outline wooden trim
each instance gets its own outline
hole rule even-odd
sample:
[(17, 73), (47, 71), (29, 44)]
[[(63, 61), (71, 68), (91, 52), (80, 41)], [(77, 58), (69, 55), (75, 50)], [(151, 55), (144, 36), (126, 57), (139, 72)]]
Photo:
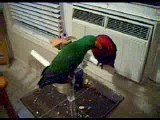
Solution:
[(0, 27), (0, 32), (1, 30), (0, 37), (0, 65), (10, 64), (9, 63), (9, 51), (6, 39), (7, 35), (6, 27), (5, 20), (3, 14), (2, 15), (0, 11), (0, 22), (1, 20)]

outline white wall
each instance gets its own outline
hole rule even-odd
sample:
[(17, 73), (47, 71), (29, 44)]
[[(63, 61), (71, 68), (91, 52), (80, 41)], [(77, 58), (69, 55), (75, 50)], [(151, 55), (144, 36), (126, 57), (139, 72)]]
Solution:
[(72, 36), (72, 21), (71, 23), (72, 19), (72, 11), (73, 13), (72, 4), (70, 3), (60, 3), (62, 4), (62, 8), (63, 12), (62, 11), (63, 18), (65, 22), (64, 21), (65, 31), (64, 29), (65, 32), (68, 36)]

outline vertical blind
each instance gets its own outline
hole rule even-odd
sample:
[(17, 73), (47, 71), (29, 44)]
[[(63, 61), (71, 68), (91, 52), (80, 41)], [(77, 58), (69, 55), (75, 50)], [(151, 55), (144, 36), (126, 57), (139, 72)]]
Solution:
[(22, 24), (42, 32), (52, 35), (56, 37), (60, 36), (63, 30), (61, 28), (61, 16), (60, 12), (61, 12), (60, 8), (60, 4), (58, 2), (54, 3), (36, 2), (29, 3), (25, 2), (19, 2), (17, 3), (8, 3), (10, 8), (10, 13), (11, 11), (12, 18), (18, 22), (22, 23)]

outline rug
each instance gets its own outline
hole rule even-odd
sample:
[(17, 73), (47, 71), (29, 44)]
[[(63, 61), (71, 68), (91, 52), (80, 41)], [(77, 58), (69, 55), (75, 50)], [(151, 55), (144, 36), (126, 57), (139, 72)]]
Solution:
[[(76, 97), (75, 101), (76, 117), (79, 118), (101, 118), (108, 117), (121, 102), (123, 101), (124, 97), (118, 94), (112, 90), (106, 87), (103, 87), (97, 84), (97, 87), (94, 86), (87, 88), (82, 89), (74, 93)], [(66, 95), (59, 93), (56, 89), (56, 88), (51, 85), (44, 87), (44, 89), (37, 89), (31, 92), (27, 95), (22, 98), (21, 99), (22, 102), (26, 107), (33, 115), (34, 117), (39, 118), (70, 118), (72, 117), (70, 111), (70, 105), (67, 99)]]

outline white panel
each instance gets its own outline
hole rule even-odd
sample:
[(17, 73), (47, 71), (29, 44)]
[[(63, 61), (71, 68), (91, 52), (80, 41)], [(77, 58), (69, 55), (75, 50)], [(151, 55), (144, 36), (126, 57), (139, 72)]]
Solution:
[[(80, 31), (81, 33), (85, 32), (85, 35), (94, 35), (105, 34), (111, 37), (112, 41), (113, 40), (117, 47), (117, 54), (115, 64), (115, 68), (120, 74), (129, 78), (137, 82), (139, 82), (141, 79), (141, 74), (142, 76), (144, 62), (147, 49), (147, 41), (144, 41), (140, 39), (118, 32), (108, 29), (103, 29), (105, 28), (98, 29), (94, 27), (86, 26), (85, 25), (85, 29), (80, 29), (82, 28), (78, 26), (83, 26), (73, 22), (75, 28), (72, 29), (74, 29), (73, 34), (75, 34), (75, 31), (78, 30), (76, 33), (77, 37), (79, 35), (80, 37)], [(81, 36), (83, 35), (82, 33)]]
[(107, 6), (106, 5), (101, 3), (102, 4), (98, 3), (99, 4), (91, 3), (80, 3), (82, 4), (78, 3), (74, 3), (75, 6), (84, 7), (85, 8), (94, 10), (99, 11), (105, 11)]
[(133, 16), (137, 16), (149, 19), (155, 20), (159, 20), (160, 18), (160, 9), (158, 8), (149, 7), (141, 5), (139, 5), (131, 3), (108, 3), (108, 8), (107, 8), (108, 10), (117, 11), (119, 12), (128, 14)]
[(26, 17), (18, 14), (12, 13), (11, 12), (12, 15), (23, 19), (37, 24), (41, 26), (43, 26), (49, 28), (54, 31), (59, 31), (59, 28), (58, 27), (54, 27), (52, 24), (52, 26), (40, 21)]
[(20, 8), (28, 10), (30, 10), (30, 12), (35, 11), (33, 12), (38, 12), (42, 14), (49, 15), (56, 18), (59, 18), (61, 16), (58, 14), (54, 14), (51, 12), (38, 9), (28, 6), (22, 4), (10, 3), (8, 4), (12, 5), (16, 8)]
[(51, 21), (58, 22), (59, 22), (59, 19), (57, 19), (47, 15), (43, 15), (39, 13), (35, 12), (32, 11), (31, 13), (31, 11), (22, 9), (14, 6), (10, 6), (11, 10), (20, 11), (20, 12), (24, 12), (24, 15), (26, 13), (32, 15), (37, 16), (37, 17), (46, 19)]
[(60, 29), (60, 11), (61, 11), (59, 3), (34, 3), (19, 2), (17, 3), (8, 3), (9, 5), (11, 14), (13, 19), (15, 19), (16, 22), (20, 22), (26, 26), (31, 27), (31, 28), (39, 31), (44, 32), (44, 33), (49, 35), (49, 33), (53, 35), (55, 35), (59, 36), (62, 29)]
[[(159, 21), (160, 17), (160, 10), (158, 6), (157, 8), (141, 5), (140, 5), (133, 3), (124, 3), (112, 2), (96, 3), (92, 3), (88, 2), (88, 4), (86, 1), (85, 5), (86, 3), (85, 7), (86, 6), (88, 5), (89, 7), (93, 6), (97, 6), (101, 8), (98, 10), (105, 9), (106, 12), (117, 15), (129, 17), (133, 18), (138, 17), (135, 19), (139, 18), (138, 19), (142, 18), (143, 20), (145, 17), (148, 22), (147, 18), (148, 19)], [(80, 3), (74, 3), (80, 6), (85, 6), (83, 5), (84, 3), (80, 5)]]
[(53, 26), (54, 26), (58, 27), (59, 25), (57, 23), (50, 20), (44, 19), (42, 18), (41, 20), (39, 17), (31, 15), (32, 14), (27, 14), (23, 12), (12, 9), (10, 10), (11, 12), (11, 14), (15, 14), (24, 16), (30, 18), (40, 21), (44, 22)]
[(95, 2), (81, 2), (81, 4), (79, 3), (72, 3), (75, 5), (79, 5), (83, 6), (84, 5), (89, 6), (93, 6), (102, 8), (106, 9), (108, 5), (107, 4), (106, 2), (97, 2), (99, 3)]
[(72, 15), (73, 11), (72, 4), (70, 3), (63, 3), (63, 11), (64, 21), (65, 31), (68, 36), (72, 36), (72, 21), (71, 23), (72, 19)]
[(47, 7), (41, 4), (40, 6), (39, 4), (27, 3), (21, 2), (21, 4), (27, 5), (33, 7), (43, 10), (46, 10), (51, 12), (58, 13), (60, 12), (60, 9), (54, 9), (50, 7)]
[(118, 71), (120, 71), (121, 62), (123, 61), (121, 61), (122, 53), (123, 44), (122, 40), (118, 39), (121, 37), (119, 35), (117, 39), (117, 36), (115, 36), (116, 32), (111, 32), (110, 30), (106, 31), (106, 29), (102, 28), (100, 28), (98, 29), (93, 26), (94, 27), (86, 26), (85, 29), (85, 35), (95, 35), (96, 36), (100, 34), (105, 34), (111, 37), (111, 38), (116, 45), (117, 47), (117, 54), (115, 62), (115, 69)]
[(122, 33), (107, 29), (106, 31), (107, 35), (109, 35), (115, 43), (117, 47), (118, 51), (117, 52), (117, 56), (115, 64), (115, 67), (117, 67), (118, 72), (123, 75), (137, 82), (139, 82), (140, 81), (143, 70), (144, 60), (146, 55), (147, 47), (147, 42), (142, 40), (128, 35), (122, 34)]
[(73, 28), (72, 26), (73, 32), (73, 36), (74, 36), (78, 39), (84, 36), (85, 34), (85, 29), (84, 25), (78, 24), (76, 22), (72, 22)]
[[(109, 17), (120, 20), (123, 20), (130, 23), (142, 26), (146, 26), (146, 27), (150, 28), (149, 35), (148, 33), (149, 36), (147, 40), (122, 33), (122, 31), (118, 32), (110, 29), (106, 29), (103, 27), (98, 27), (95, 25), (79, 20), (73, 19), (74, 27), (78, 27), (77, 28), (73, 30), (73, 34), (77, 33), (76, 34), (77, 36), (88, 35), (93, 35), (106, 34), (111, 37), (112, 41), (113, 40), (117, 47), (117, 54), (115, 63), (115, 67), (118, 72), (122, 75), (127, 77), (137, 82), (140, 82), (141, 78), (143, 77), (144, 67), (148, 50), (149, 42), (150, 44), (152, 37), (153, 33), (152, 32), (154, 24), (155, 26), (155, 21), (151, 21), (154, 20), (152, 19), (157, 20), (159, 12), (158, 9), (154, 9), (147, 7), (143, 7), (135, 5), (128, 3), (108, 3), (106, 4), (102, 7), (102, 5), (95, 7), (93, 6), (98, 6), (94, 3), (95, 4), (87, 3), (73, 3), (77, 5), (74, 8), (86, 11), (93, 13), (103, 15), (107, 17), (105, 18)], [(156, 17), (153, 17), (153, 16), (155, 12)], [(117, 5), (120, 5), (117, 10)], [(78, 26), (83, 26), (83, 30), (82, 28)], [(104, 10), (105, 6), (106, 5), (106, 10)], [(153, 43), (157, 42), (152, 40)], [(147, 13), (153, 13), (152, 15)], [(74, 31), (74, 30), (78, 30), (78, 32)], [(101, 7), (102, 8), (96, 9), (99, 7)], [(145, 24), (145, 22), (147, 23), (149, 24)], [(147, 19), (143, 18), (146, 17)], [(146, 11), (143, 10), (146, 9)], [(100, 12), (103, 11), (105, 12)], [(131, 19), (126, 19), (129, 18)]]
[(122, 40), (123, 40), (123, 37), (119, 35), (118, 35), (116, 31), (113, 31), (108, 29), (107, 31), (106, 29), (106, 34), (111, 37), (111, 38), (116, 45), (117, 47), (117, 53), (115, 63), (115, 69), (118, 71), (122, 70), (121, 69), (122, 59), (121, 59), (123, 55), (123, 44), (124, 44)]
[(140, 42), (135, 41), (135, 38), (128, 38), (124, 36), (126, 38), (124, 39), (123, 40), (123, 54), (122, 52), (123, 56), (121, 58), (122, 62), (120, 71), (121, 73), (122, 74), (127, 77), (137, 82), (139, 82), (141, 80), (143, 69), (143, 67), (145, 55), (147, 48), (147, 43), (138, 41)]
[(49, 7), (57, 8), (61, 7), (57, 4), (55, 4), (44, 2), (34, 2), (41, 5), (45, 5)]
[(14, 19), (21, 21), (36, 27), (43, 30), (47, 31), (56, 35), (59, 35), (59, 32), (54, 31), (46, 28), (47, 27), (40, 26), (37, 24), (33, 23), (29, 21), (27, 21), (23, 19), (13, 16)]

